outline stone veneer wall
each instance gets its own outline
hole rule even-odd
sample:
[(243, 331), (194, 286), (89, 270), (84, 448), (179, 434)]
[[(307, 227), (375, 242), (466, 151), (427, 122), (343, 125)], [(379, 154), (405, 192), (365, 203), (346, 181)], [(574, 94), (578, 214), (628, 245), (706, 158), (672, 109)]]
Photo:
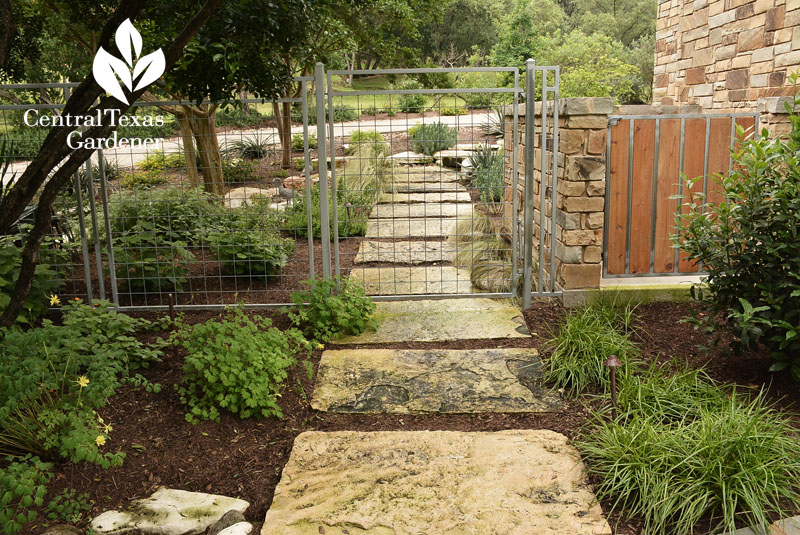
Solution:
[(788, 81), (789, 74), (800, 70), (800, 0), (659, 0), (657, 24), (653, 100), (656, 104), (698, 104), (707, 110), (755, 109), (760, 98), (791, 95), (792, 88)]
[[(636, 115), (698, 113), (697, 107), (614, 106), (610, 98), (569, 98), (559, 100), (558, 194), (556, 208), (556, 282), (563, 291), (599, 287), (602, 271), (603, 234), (605, 218), (605, 180), (608, 116), (613, 115)], [(525, 172), (525, 134), (526, 122), (525, 109), (522, 105), (519, 111), (518, 178), (513, 185), (511, 159), (507, 159), (507, 208), (506, 219), (514, 221), (511, 202), (512, 188), (516, 185), (518, 196), (518, 220), (523, 221)], [(765, 128), (774, 134), (784, 135), (790, 131), (791, 125), (783, 103), (793, 100), (787, 97), (760, 99), (757, 105), (760, 112), (759, 130)], [(540, 235), (539, 214), (541, 186), (541, 109), (537, 102), (535, 122), (537, 135), (534, 150), (534, 259), (538, 258)], [(505, 152), (511, 154), (513, 120), (510, 107), (506, 111)], [(549, 213), (551, 196), (546, 188), (546, 209)], [(544, 255), (549, 273), (550, 250), (546, 249)], [(545, 231), (545, 243), (549, 243), (549, 227)]]

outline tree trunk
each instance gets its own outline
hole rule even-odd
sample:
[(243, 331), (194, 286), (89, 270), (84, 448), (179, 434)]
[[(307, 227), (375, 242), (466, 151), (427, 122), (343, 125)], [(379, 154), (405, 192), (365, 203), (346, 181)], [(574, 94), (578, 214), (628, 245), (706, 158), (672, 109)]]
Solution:
[(201, 107), (188, 106), (181, 106), (191, 123), (192, 131), (197, 149), (197, 155), (200, 161), (200, 170), (203, 176), (204, 189), (208, 192), (221, 196), (225, 194), (221, 158), (216, 129), (216, 107), (209, 108), (208, 104)]
[(273, 102), (272, 105), (274, 114), (277, 121), (278, 135), (281, 146), (281, 166), (284, 168), (291, 168), (291, 104), (287, 102)]
[(242, 112), (250, 116), (251, 110), (250, 106), (248, 102), (246, 102), (247, 97), (247, 93), (245, 90), (241, 90), (240, 93), (240, 98), (242, 106)]
[(199, 178), (197, 166), (197, 157), (194, 145), (192, 122), (185, 114), (177, 114), (176, 116), (180, 131), (184, 151), (185, 163), (190, 182), (195, 187), (199, 186)]

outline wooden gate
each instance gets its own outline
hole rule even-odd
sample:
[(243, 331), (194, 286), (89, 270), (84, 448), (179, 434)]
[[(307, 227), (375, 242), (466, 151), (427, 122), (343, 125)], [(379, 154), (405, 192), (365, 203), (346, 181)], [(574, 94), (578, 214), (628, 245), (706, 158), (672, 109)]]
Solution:
[(671, 239), (680, 205), (676, 195), (688, 195), (680, 178), (682, 173), (691, 178), (700, 177), (691, 192), (705, 192), (709, 201), (716, 202), (723, 198), (715, 176), (728, 174), (731, 164), (731, 146), (737, 142), (736, 125), (742, 126), (749, 137), (757, 128), (758, 113), (723, 114), (610, 116), (607, 140), (606, 197), (603, 276), (618, 277), (696, 273), (700, 271), (699, 266), (673, 247)]

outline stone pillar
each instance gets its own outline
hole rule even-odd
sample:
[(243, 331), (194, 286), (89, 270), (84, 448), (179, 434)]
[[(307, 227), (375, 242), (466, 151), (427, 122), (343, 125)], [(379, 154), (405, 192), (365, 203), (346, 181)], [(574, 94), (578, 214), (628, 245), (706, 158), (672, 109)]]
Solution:
[(791, 131), (790, 115), (786, 110), (786, 104), (792, 107), (793, 101), (793, 97), (772, 97), (760, 99), (758, 103), (759, 119), (759, 132), (765, 128), (773, 135), (780, 136), (787, 136)]
[[(554, 245), (555, 249), (556, 282), (561, 289), (597, 288), (600, 284), (605, 200), (606, 135), (609, 115), (615, 111), (611, 98), (569, 98), (559, 100), (559, 133), (557, 191), (555, 216), (556, 226)], [(548, 248), (539, 255), (540, 234), (545, 232), (545, 244), (550, 242), (550, 228), (540, 229), (541, 194), (544, 189), (546, 211), (550, 210), (552, 199), (549, 181), (542, 189), (541, 122), (541, 106), (537, 103), (534, 121), (537, 131), (534, 156), (534, 259), (544, 258), (546, 271), (549, 277), (551, 252)], [(521, 220), (524, 207), (525, 147), (525, 123), (530, 119), (521, 111), (520, 116), (517, 184), (512, 184), (509, 178), (508, 199), (511, 200), (511, 188), (516, 186), (519, 197), (518, 209)], [(512, 145), (512, 118), (508, 109), (505, 142), (506, 151), (510, 152)], [(548, 131), (547, 137), (552, 137), (552, 132)], [(511, 171), (505, 175), (511, 177)]]

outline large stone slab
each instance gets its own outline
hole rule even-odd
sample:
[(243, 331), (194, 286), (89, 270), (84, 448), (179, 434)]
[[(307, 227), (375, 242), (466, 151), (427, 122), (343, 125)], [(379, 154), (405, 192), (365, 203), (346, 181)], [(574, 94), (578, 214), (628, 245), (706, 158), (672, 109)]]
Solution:
[(455, 182), (432, 182), (410, 183), (395, 182), (387, 186), (387, 189), (401, 193), (420, 193), (443, 192), (453, 192), (468, 191), (465, 187)]
[(513, 430), (488, 433), (472, 433), (445, 431), (385, 432), (306, 432), (298, 436), (266, 517), (261, 535), (357, 535), (610, 535), (611, 531), (587, 482), (580, 456), (563, 435), (547, 430)]
[(453, 171), (443, 172), (436, 171), (428, 172), (419, 172), (415, 171), (411, 167), (412, 171), (408, 174), (395, 172), (392, 176), (392, 183), (396, 184), (407, 183), (458, 183), (460, 179), (459, 175)]
[(365, 240), (360, 243), (359, 251), (354, 259), (354, 264), (373, 263), (416, 264), (437, 262), (441, 263), (452, 262), (456, 251), (448, 241), (407, 241), (381, 242)]
[(369, 331), (357, 336), (348, 336), (332, 341), (336, 344), (371, 344), (405, 342), (412, 340), (420, 342), (477, 339), (527, 338), (520, 310), (508, 301), (479, 298), (460, 298), (454, 299), (377, 302), (375, 316), (379, 326), (377, 331)]
[(201, 534), (229, 511), (234, 510), (243, 513), (250, 504), (246, 501), (230, 497), (171, 489), (162, 487), (148, 498), (134, 501), (124, 510), (107, 511), (92, 520), (90, 526), (97, 534), (126, 535), (170, 535)]
[(374, 206), (371, 211), (369, 217), (373, 219), (403, 218), (444, 217), (456, 217), (462, 219), (471, 219), (473, 215), (473, 205), (466, 203), (416, 203), (412, 204), (383, 204)]
[(469, 271), (448, 266), (409, 267), (401, 266), (362, 268), (353, 269), (350, 273), (349, 278), (363, 284), (367, 295), (388, 295), (459, 294), (480, 293), (480, 290), (472, 286)]
[(365, 237), (370, 238), (447, 238), (454, 231), (458, 219), (452, 218), (420, 218), (418, 219), (375, 219), (369, 221)]
[(564, 404), (556, 393), (541, 384), (541, 361), (535, 348), (485, 349), (461, 350), (433, 349), (427, 350), (358, 349), (325, 351), (322, 355), (312, 401), (312, 408), (322, 411), (350, 413), (472, 413), (495, 412), (552, 412), (560, 409)]
[(423, 165), (433, 163), (434, 159), (430, 156), (409, 151), (407, 151), (391, 155), (386, 159), (405, 165)]
[(447, 192), (425, 193), (384, 193), (379, 198), (378, 203), (432, 203), (455, 202), (463, 202), (467, 203), (471, 201), (470, 194), (466, 191), (462, 192)]

